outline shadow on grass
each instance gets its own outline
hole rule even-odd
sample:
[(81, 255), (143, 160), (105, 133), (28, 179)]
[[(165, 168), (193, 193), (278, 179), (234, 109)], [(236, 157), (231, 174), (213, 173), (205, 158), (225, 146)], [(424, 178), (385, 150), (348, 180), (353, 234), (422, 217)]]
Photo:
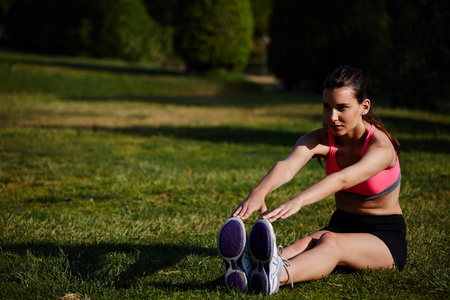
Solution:
[[(176, 276), (181, 270), (173, 270), (179, 262), (192, 255), (200, 257), (214, 257), (218, 255), (216, 248), (208, 248), (161, 243), (151, 244), (152, 245), (102, 243), (96, 244), (74, 245), (59, 245), (48, 243), (23, 243), (21, 244), (5, 244), (1, 245), (2, 252), (9, 252), (25, 258), (31, 254), (45, 264), (45, 258), (64, 258), (67, 262), (65, 266), (60, 266), (61, 270), (69, 268), (70, 280), (80, 280), (84, 282), (101, 280), (117, 289), (127, 289), (144, 282), (144, 284), (167, 290), (190, 290), (201, 289), (214, 290), (223, 284), (221, 277), (207, 282), (202, 281), (201, 277), (191, 277), (189, 281), (177, 279), (170, 281), (171, 276)], [(124, 262), (124, 257), (135, 262), (131, 264)]]
[[(88, 95), (70, 95), (60, 96), (63, 101), (84, 102), (137, 102), (167, 105), (173, 105), (203, 107), (226, 107), (249, 108), (276, 107), (293, 104), (320, 104), (320, 97), (313, 94), (304, 94), (286, 93), (278, 91), (264, 91), (264, 87), (253, 83), (243, 81), (235, 83), (222, 83), (223, 87), (213, 95), (164, 95), (140, 94)], [(311, 112), (297, 111), (300, 113), (311, 115)], [(314, 115), (323, 118), (320, 112)]]
[[(103, 132), (109, 132), (118, 134), (137, 135), (147, 137), (158, 136), (189, 140), (206, 141), (216, 143), (243, 144), (255, 144), (293, 147), (298, 139), (307, 132), (295, 131), (295, 128), (291, 131), (276, 129), (273, 130), (242, 127), (220, 126), (203, 126), (199, 127), (187, 126), (146, 126), (112, 127), (100, 126), (86, 127), (76, 126), (72, 127), (54, 126), (41, 126), (41, 128), (57, 129), (62, 128), (71, 128), (78, 131), (83, 130), (89, 130)], [(450, 140), (443, 138), (406, 138), (400, 139), (401, 150), (406, 152), (413, 151), (420, 151), (434, 153), (450, 153)], [(433, 137), (438, 127), (440, 131), (449, 130), (448, 126), (439, 126), (430, 122), (427, 126), (418, 121), (415, 126), (422, 126), (431, 128), (430, 131), (417, 129), (417, 134), (423, 134), (430, 133)], [(407, 133), (412, 131), (406, 128), (398, 131)]]
[(35, 65), (59, 67), (87, 70), (90, 71), (98, 71), (114, 73), (129, 74), (165, 75), (178, 76), (185, 75), (185, 73), (180, 71), (169, 70), (153, 68), (142, 66), (129, 64), (123, 65), (115, 65), (110, 63), (98, 61), (81, 61), (75, 58), (68, 58), (64, 59), (40, 57), (23, 57), (19, 58), (5, 57), (0, 57), (1, 61), (6, 61), (12, 64), (22, 64)]
[(265, 97), (264, 95), (252, 95), (237, 95), (233, 96), (227, 95), (203, 96), (168, 96), (146, 95), (111, 95), (89, 96), (90, 97), (82, 96), (63, 97), (62, 99), (67, 101), (106, 102), (112, 101), (127, 102), (139, 102), (166, 105), (173, 105), (201, 107), (236, 107), (249, 108), (265, 106), (271, 106), (282, 105), (288, 103), (288, 99), (284, 100), (282, 103), (274, 101), (273, 96), (269, 97)]
[(153, 126), (134, 126), (136, 127), (116, 128), (95, 128), (99, 130), (123, 134), (128, 134), (146, 136), (162, 136), (193, 140), (206, 141), (217, 143), (242, 144), (265, 144), (287, 146), (293, 146), (299, 137), (306, 133), (302, 132), (292, 132), (280, 130), (254, 129), (239, 127), (218, 126), (216, 127), (189, 127), (183, 126), (179, 127), (167, 126), (151, 127)]
[(243, 127), (219, 126), (213, 126), (209, 127), (205, 126), (200, 127), (182, 126), (142, 126), (120, 127), (94, 126), (90, 127), (80, 126), (39, 126), (39, 128), (46, 129), (72, 129), (78, 131), (92, 131), (131, 135), (137, 135), (147, 137), (151, 137), (156, 136), (173, 138), (183, 140), (189, 140), (206, 141), (216, 143), (243, 144), (263, 144), (285, 146), (293, 146), (300, 136), (305, 135), (305, 132), (286, 131), (282, 130), (254, 129)]
[[(117, 63), (98, 60), (90, 60), (66, 57), (67, 58), (37, 57), (13, 57), (0, 53), (0, 61), (10, 66), (17, 64), (66, 68), (70, 69), (124, 75), (143, 75), (154, 76), (187, 77), (200, 78), (206, 81), (215, 82), (223, 86), (224, 90), (218, 94), (230, 94), (229, 90), (234, 91), (231, 93), (258, 93), (272, 91), (280, 91), (279, 85), (256, 83), (245, 79), (244, 75), (236, 72), (235, 74), (226, 72), (222, 74), (213, 72), (204, 74), (192, 75), (180, 70), (147, 66), (137, 63)], [(117, 96), (106, 96), (67, 97), (66, 100), (100, 101), (115, 99), (116, 101), (124, 98), (127, 100), (138, 101), (134, 97), (129, 95)]]
[[(450, 153), (450, 141), (448, 137), (450, 137), (450, 124), (436, 121), (434, 122), (402, 117), (393, 117), (383, 117), (382, 119), (396, 135), (406, 134), (410, 135), (412, 132), (416, 135), (430, 136), (432, 138), (398, 138), (401, 146), (401, 151), (421, 151), (433, 153), (442, 153), (446, 154)], [(436, 135), (446, 136), (448, 138), (435, 138)]]
[[(144, 136), (164, 136), (196, 140), (215, 142), (226, 142), (232, 144), (262, 144), (286, 146), (293, 146), (298, 139), (308, 132), (296, 131), (296, 128), (292, 128), (292, 131), (276, 129), (272, 130), (268, 129), (259, 129), (243, 127), (217, 126), (200, 127), (180, 126), (134, 126), (132, 127), (96, 127), (95, 130), (106, 131), (123, 134), (134, 134)], [(437, 134), (443, 135), (450, 137), (450, 124), (438, 122), (433, 122), (401, 117), (397, 118), (393, 117), (383, 118), (388, 125), (392, 128), (397, 135), (414, 133), (418, 135), (430, 135), (432, 138), (400, 138), (401, 151), (421, 151), (433, 153), (450, 153), (450, 140), (447, 138), (435, 138)], [(322, 118), (314, 115), (300, 117), (318, 121)]]
[(403, 133), (428, 134), (433, 135), (440, 132), (445, 134), (450, 135), (450, 123), (446, 123), (438, 121), (433, 122), (431, 121), (419, 120), (411, 118), (403, 117), (394, 117), (391, 116), (387, 117), (382, 117), (382, 121), (390, 127), (396, 134)]

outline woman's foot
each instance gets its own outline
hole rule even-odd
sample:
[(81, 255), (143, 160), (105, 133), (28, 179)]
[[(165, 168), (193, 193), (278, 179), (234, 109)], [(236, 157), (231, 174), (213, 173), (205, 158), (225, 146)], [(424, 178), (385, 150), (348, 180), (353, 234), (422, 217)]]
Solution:
[(277, 247), (276, 242), (276, 237), (271, 223), (268, 220), (260, 219), (255, 222), (250, 232), (249, 239), (249, 250), (254, 262), (252, 271), (249, 280), (250, 291), (251, 290), (257, 293), (261, 293), (265, 295), (270, 295), (276, 293), (279, 289), (283, 267), (285, 267), (290, 277), (287, 267), (290, 265), (289, 261), (281, 257), (282, 247)]
[(248, 290), (248, 275), (251, 269), (252, 262), (251, 257), (247, 249), (247, 237), (244, 224), (240, 218), (232, 217), (224, 223), (219, 233), (218, 240), (218, 249), (219, 255), (224, 261), (226, 267), (225, 276), (225, 283), (227, 287), (240, 290), (244, 292)]

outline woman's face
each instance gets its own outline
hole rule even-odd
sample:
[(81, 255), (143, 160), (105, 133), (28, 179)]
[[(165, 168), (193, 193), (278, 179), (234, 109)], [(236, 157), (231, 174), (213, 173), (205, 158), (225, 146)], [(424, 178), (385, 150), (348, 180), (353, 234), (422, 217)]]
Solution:
[(366, 99), (362, 104), (359, 104), (352, 89), (348, 87), (340, 87), (342, 88), (328, 89), (323, 90), (323, 113), (324, 119), (327, 124), (332, 130), (333, 134), (336, 136), (342, 136), (351, 132), (359, 125), (363, 125), (362, 116), (367, 113), (370, 106), (370, 100)]

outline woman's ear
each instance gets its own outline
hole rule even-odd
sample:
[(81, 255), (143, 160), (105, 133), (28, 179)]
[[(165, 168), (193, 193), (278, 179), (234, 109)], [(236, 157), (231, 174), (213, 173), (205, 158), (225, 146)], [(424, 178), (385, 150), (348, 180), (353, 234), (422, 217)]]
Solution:
[(361, 111), (361, 115), (366, 115), (370, 110), (371, 105), (371, 101), (369, 99), (365, 99), (360, 105)]

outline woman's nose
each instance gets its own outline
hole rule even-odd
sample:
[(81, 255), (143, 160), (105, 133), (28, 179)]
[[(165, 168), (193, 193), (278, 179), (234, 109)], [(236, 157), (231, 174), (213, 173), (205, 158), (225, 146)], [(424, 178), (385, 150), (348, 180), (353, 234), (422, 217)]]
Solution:
[(337, 110), (333, 109), (331, 111), (331, 117), (330, 115), (331, 121), (337, 121), (338, 119), (338, 114)]

